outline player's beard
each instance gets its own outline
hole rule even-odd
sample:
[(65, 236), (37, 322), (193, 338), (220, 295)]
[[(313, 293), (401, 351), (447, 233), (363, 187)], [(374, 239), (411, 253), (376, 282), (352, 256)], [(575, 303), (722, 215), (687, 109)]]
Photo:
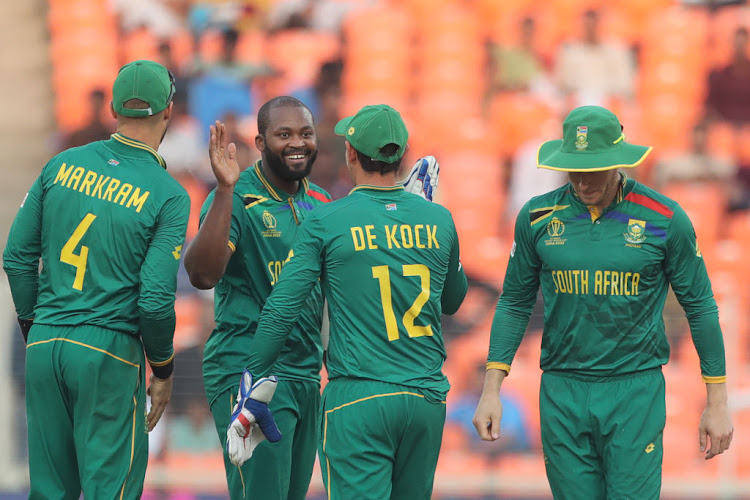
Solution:
[(286, 163), (283, 156), (273, 152), (270, 148), (266, 147), (262, 152), (263, 162), (272, 172), (285, 181), (290, 182), (298, 181), (306, 177), (310, 174), (313, 165), (317, 156), (317, 150), (311, 152), (306, 149), (299, 152), (303, 154), (309, 154), (308, 160), (305, 166), (302, 170), (295, 170), (289, 167)]

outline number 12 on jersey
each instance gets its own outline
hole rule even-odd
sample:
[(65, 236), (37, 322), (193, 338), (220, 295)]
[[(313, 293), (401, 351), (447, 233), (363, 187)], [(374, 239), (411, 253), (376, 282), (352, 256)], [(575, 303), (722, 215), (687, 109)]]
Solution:
[[(402, 273), (404, 277), (419, 277), (421, 289), (411, 306), (402, 317), (402, 322), (409, 337), (433, 336), (431, 325), (421, 326), (413, 324), (430, 297), (430, 272), (428, 267), (422, 264), (402, 265)], [(392, 341), (399, 339), (399, 330), (392, 302), (392, 288), (389, 267), (386, 265), (372, 267), (372, 276), (379, 281), (381, 300), (388, 339)]]
[(79, 224), (61, 250), (60, 261), (73, 266), (77, 269), (73, 285), (74, 289), (81, 291), (85, 275), (89, 248), (86, 246), (81, 246), (80, 254), (75, 254), (74, 251), (96, 217), (94, 214), (88, 213)]

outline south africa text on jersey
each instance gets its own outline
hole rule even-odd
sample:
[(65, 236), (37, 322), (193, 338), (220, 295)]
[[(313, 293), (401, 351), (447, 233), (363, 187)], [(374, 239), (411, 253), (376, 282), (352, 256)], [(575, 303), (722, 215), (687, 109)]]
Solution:
[(639, 293), (640, 273), (608, 270), (593, 270), (593, 283), (590, 281), (590, 270), (553, 270), (551, 273), (553, 282), (555, 286), (555, 293), (562, 294), (578, 294), (585, 295), (590, 294), (593, 289), (593, 295), (614, 295), (637, 296)]
[(58, 172), (53, 184), (59, 184), (64, 187), (75, 190), (86, 195), (128, 207), (133, 207), (139, 214), (151, 191), (141, 192), (140, 188), (123, 182), (116, 178), (107, 176), (72, 165), (68, 166), (63, 162)]
[(383, 231), (376, 231), (375, 225), (355, 226), (351, 227), (352, 240), (356, 251), (377, 249), (384, 245), (389, 249), (413, 248), (424, 249), (440, 248), (436, 235), (438, 226), (421, 224), (411, 225), (404, 224), (400, 225), (383, 225)]

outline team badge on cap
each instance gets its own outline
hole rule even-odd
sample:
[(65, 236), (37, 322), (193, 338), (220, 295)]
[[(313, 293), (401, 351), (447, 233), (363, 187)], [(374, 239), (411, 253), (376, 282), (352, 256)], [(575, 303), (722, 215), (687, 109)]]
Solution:
[(576, 141), (575, 145), (577, 150), (585, 150), (588, 146), (587, 138), (588, 134), (588, 126), (578, 126), (576, 132)]

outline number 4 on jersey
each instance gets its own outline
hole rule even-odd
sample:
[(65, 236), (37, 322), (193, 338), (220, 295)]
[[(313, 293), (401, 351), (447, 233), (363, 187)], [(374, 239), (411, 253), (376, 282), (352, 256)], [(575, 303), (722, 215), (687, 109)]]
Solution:
[(89, 250), (87, 246), (81, 246), (80, 254), (75, 254), (74, 251), (96, 217), (95, 215), (88, 213), (78, 225), (71, 236), (63, 247), (60, 256), (60, 261), (73, 266), (77, 269), (73, 285), (74, 289), (81, 291), (86, 271), (88, 252)]
[[(421, 326), (413, 324), (430, 297), (430, 272), (427, 266), (420, 264), (402, 265), (403, 277), (419, 277), (421, 289), (413, 304), (403, 316), (402, 322), (409, 337), (433, 336), (431, 325)], [(390, 273), (387, 265), (372, 267), (372, 276), (379, 281), (382, 306), (388, 339), (392, 341), (399, 339), (398, 326), (392, 302), (392, 291)]]

